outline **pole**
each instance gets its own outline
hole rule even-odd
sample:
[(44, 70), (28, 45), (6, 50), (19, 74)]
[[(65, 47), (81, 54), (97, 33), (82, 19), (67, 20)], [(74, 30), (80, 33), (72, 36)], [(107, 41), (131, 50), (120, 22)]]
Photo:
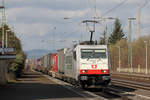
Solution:
[(81, 32), (81, 42), (83, 42), (83, 32)]
[(131, 74), (133, 71), (132, 60), (132, 45), (131, 48)]
[(106, 25), (104, 37), (105, 45), (109, 44), (108, 43), (107, 39), (108, 41), (107, 36), (107, 23)]
[(6, 48), (8, 48), (8, 32), (6, 30), (6, 40), (5, 38), (6, 42)]
[(141, 24), (140, 20), (141, 14), (140, 16), (141, 12), (141, 9), (139, 5), (138, 10), (138, 18), (137, 16), (138, 20), (138, 26), (137, 30), (138, 34), (138, 40), (140, 37), (140, 30), (141, 32), (140, 28), (141, 28), (140, 24)]
[(132, 34), (131, 36), (132, 32), (132, 28), (131, 21), (129, 18), (129, 31), (128, 38), (128, 42), (131, 43), (131, 38)]
[(135, 18), (128, 18), (129, 22), (129, 27), (128, 40), (129, 45), (128, 48), (128, 65), (131, 69), (131, 74), (133, 72), (132, 63), (132, 48), (131, 44), (132, 38), (132, 20), (135, 20)]
[(121, 59), (120, 54), (120, 46), (118, 46), (119, 54), (119, 73), (121, 70), (121, 60), (120, 57)]
[(131, 31), (132, 25), (131, 24), (131, 20), (129, 20), (129, 27), (128, 40), (128, 44), (129, 42), (128, 46), (129, 44), (128, 49), (128, 66), (131, 67), (130, 65), (131, 55)]
[[(3, 0), (2, 2), (3, 6), (2, 10), (3, 8), (2, 15), (2, 47), (4, 50), (5, 43), (5, 39), (4, 41), (5, 37), (5, 29), (4, 28), (6, 20), (5, 13), (5, 1)], [(4, 51), (2, 51), (2, 54), (4, 54)]]
[(6, 42), (6, 48), (8, 48), (8, 34), (10, 33), (7, 33), (11, 31), (10, 30), (6, 30), (6, 40), (5, 38)]
[[(5, 45), (4, 40), (4, 36), (5, 38), (4, 33), (4, 25), (2, 25), (2, 47), (4, 50), (4, 43)], [(2, 51), (2, 54), (4, 54), (4, 51)]]
[(148, 74), (147, 62), (147, 41), (145, 41), (146, 47), (146, 74)]
[(2, 26), (2, 48), (4, 48), (4, 26)]
[(6, 24), (6, 20), (5, 9), (5, 0), (2, 1), (2, 2), (4, 9), (3, 7), (2, 18), (2, 23), (5, 24)]

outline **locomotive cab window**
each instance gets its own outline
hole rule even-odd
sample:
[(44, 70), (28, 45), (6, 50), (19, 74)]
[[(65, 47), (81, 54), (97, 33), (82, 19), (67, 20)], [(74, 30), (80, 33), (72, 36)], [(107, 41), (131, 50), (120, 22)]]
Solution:
[(81, 58), (85, 59), (88, 58), (106, 58), (106, 49), (81, 49)]

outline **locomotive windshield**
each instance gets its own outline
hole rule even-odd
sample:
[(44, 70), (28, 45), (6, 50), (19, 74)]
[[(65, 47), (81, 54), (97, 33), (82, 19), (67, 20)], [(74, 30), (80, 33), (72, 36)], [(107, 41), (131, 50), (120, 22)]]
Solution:
[(81, 58), (84, 58), (82, 59), (87, 58), (106, 58), (106, 49), (81, 49)]

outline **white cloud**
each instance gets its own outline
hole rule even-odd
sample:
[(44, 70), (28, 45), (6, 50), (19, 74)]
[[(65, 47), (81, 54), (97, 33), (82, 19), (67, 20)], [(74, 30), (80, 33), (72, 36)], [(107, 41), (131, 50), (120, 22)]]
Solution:
[(49, 30), (48, 30), (50, 26), (49, 24), (35, 23), (31, 24), (30, 25), (28, 24), (15, 24), (16, 30), (18, 33), (30, 36), (37, 36), (35, 35), (39, 36), (37, 35), (42, 35), (46, 34)]
[(34, 20), (36, 19), (40, 20), (45, 19), (49, 20), (56, 19), (56, 20), (61, 18), (61, 19), (67, 16), (73, 18), (73, 17), (78, 18), (76, 17), (81, 17), (85, 16), (88, 12), (89, 9), (81, 10), (74, 10), (76, 11), (70, 10), (53, 10), (46, 8), (36, 8), (28, 7), (24, 7), (22, 8), (16, 8), (8, 9), (7, 12), (8, 18), (10, 21), (14, 21), (15, 23), (18, 19), (22, 18), (22, 22), (23, 21), (28, 19), (24, 19), (26, 18)]
[[(52, 29), (55, 25), (57, 27), (56, 38), (57, 40), (66, 39), (69, 41), (75, 40), (79, 40), (83, 31), (84, 35), (84, 39), (85, 39), (89, 40), (89, 36), (90, 36), (89, 32), (85, 32), (86, 28), (82, 29), (80, 28), (81, 26), (76, 24), (84, 19), (92, 19), (95, 13), (94, 8), (95, 4), (94, 2), (95, 0), (7, 0), (6, 4), (7, 6), (7, 16), (8, 22), (12, 25), (14, 25), (17, 33), (22, 34), (23, 34), (22, 37), (25, 43), (24, 48), (28, 49), (29, 48), (42, 48), (42, 43), (40, 43), (39, 39), (48, 39), (47, 35)], [(123, 25), (126, 32), (128, 31), (128, 27), (127, 25), (128, 21), (127, 18), (130, 17), (136, 17), (137, 15), (137, 3), (144, 4), (145, 0), (128, 0), (124, 5), (112, 11), (104, 17), (117, 17), (122, 20), (121, 21)], [(100, 16), (104, 13), (123, 1), (124, 0), (96, 0), (97, 11), (98, 15)], [(150, 18), (149, 11), (145, 8), (142, 13), (142, 23), (146, 24), (150, 24), (149, 20)], [(103, 31), (105, 27), (101, 27), (101, 24), (96, 27), (97, 31), (94, 35), (94, 39), (98, 39), (100, 35)], [(64, 17), (68, 17), (72, 18), (72, 19), (64, 21), (63, 19)], [(72, 43), (67, 41), (66, 45), (70, 45)], [(108, 26), (108, 30), (112, 29)], [(102, 25), (104, 25), (105, 22), (102, 22)], [(109, 25), (110, 27), (110, 23), (106, 23)], [(40, 45), (35, 45), (35, 44), (39, 44)], [(73, 20), (73, 23), (69, 23), (72, 22)], [(67, 33), (65, 34), (62, 33)]]

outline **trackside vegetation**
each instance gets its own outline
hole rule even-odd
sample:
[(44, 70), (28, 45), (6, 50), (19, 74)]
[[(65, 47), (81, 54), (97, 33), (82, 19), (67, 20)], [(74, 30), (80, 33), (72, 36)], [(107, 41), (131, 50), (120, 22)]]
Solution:
[[(146, 65), (147, 67), (148, 73), (150, 73), (150, 62), (148, 62), (146, 64), (146, 58), (147, 60), (148, 61), (150, 60), (150, 36), (145, 36), (138, 38), (140, 39), (132, 40), (132, 41), (130, 44), (125, 36), (127, 35), (123, 32), (123, 29), (121, 28), (121, 24), (119, 20), (117, 19), (114, 24), (114, 28), (113, 31), (108, 38), (107, 40), (106, 35), (106, 29), (103, 34), (104, 35), (100, 40), (99, 44), (106, 44), (106, 40), (110, 51), (111, 66), (111, 70), (113, 71), (117, 71), (126, 72), (143, 73), (146, 73)], [(136, 35), (138, 33), (132, 33)], [(119, 68), (120, 65), (120, 70)], [(119, 52), (120, 50), (120, 54)], [(147, 54), (146, 52), (147, 50)]]
[[(9, 65), (8, 70), (9, 73), (13, 74), (17, 77), (21, 76), (22, 72), (23, 74), (24, 67), (26, 56), (26, 55), (23, 50), (22, 48), (21, 41), (19, 39), (11, 29), (6, 25), (5, 24), (4, 29), (6, 34), (6, 30), (10, 30), (8, 33), (8, 47), (10, 48), (14, 48), (15, 50), (15, 52), (11, 54), (15, 54), (16, 55), (16, 59), (14, 60), (8, 60)], [(0, 42), (2, 39), (2, 26), (0, 29)], [(2, 44), (1, 42), (0, 45)]]
[[(119, 70), (119, 63), (120, 63), (120, 67), (122, 72), (131, 72), (131, 71), (135, 73), (146, 73), (146, 56), (148, 61), (150, 60), (150, 43), (149, 39), (150, 41), (150, 36), (144, 36), (132, 42), (131, 45), (132, 50), (129, 53), (129, 46), (130, 48), (129, 44), (130, 45), (127, 41), (128, 40), (121, 40), (117, 42), (117, 43), (113, 45), (109, 45), (111, 58), (111, 65), (112, 71), (116, 71)], [(148, 62), (147, 61), (148, 73), (150, 73), (150, 63)], [(119, 47), (120, 49), (120, 62), (119, 60)], [(131, 57), (129, 60), (129, 55), (131, 55)], [(146, 50), (147, 49), (147, 53), (146, 55)], [(147, 48), (146, 48), (146, 44), (147, 44)]]

